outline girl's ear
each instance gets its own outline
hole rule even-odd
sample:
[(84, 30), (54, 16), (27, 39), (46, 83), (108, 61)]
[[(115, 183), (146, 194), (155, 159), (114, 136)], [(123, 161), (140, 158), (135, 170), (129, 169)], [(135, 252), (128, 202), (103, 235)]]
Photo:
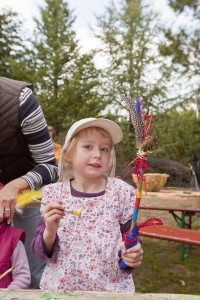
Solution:
[(71, 155), (69, 155), (69, 152), (68, 154), (66, 149), (63, 154), (64, 156), (64, 158), (68, 166), (69, 165), (70, 167), (71, 163)]

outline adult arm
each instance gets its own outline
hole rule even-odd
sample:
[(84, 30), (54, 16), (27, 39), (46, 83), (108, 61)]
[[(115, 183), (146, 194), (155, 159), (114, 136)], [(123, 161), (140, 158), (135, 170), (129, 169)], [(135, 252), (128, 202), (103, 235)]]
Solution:
[(8, 289), (28, 289), (30, 285), (31, 278), (29, 266), (25, 250), (24, 245), (21, 240), (19, 240), (15, 249), (12, 255), (11, 260), (11, 264), (14, 268), (12, 272), (12, 281), (8, 287)]
[(17, 195), (22, 191), (26, 189), (39, 189), (46, 184), (57, 181), (57, 169), (52, 141), (51, 141), (44, 116), (40, 106), (36, 99), (34, 94), (30, 88), (24, 88), (21, 93), (19, 99), (19, 116), (22, 132), (26, 141), (32, 157), (35, 162), (35, 167), (26, 174), (21, 177), (14, 180), (5, 185), (0, 191), (0, 221), (2, 221), (3, 217), (7, 218), (7, 222), (10, 223), (13, 217), (14, 213)]
[(51, 138), (50, 138), (46, 122), (43, 113), (39, 104), (32, 90), (28, 88), (24, 88), (20, 94), (19, 103), (19, 115), (22, 131), (26, 141), (32, 157), (36, 163), (35, 167), (22, 177), (22, 178), (28, 182), (30, 188), (38, 190), (42, 186), (49, 183), (57, 181), (57, 169), (54, 150)]

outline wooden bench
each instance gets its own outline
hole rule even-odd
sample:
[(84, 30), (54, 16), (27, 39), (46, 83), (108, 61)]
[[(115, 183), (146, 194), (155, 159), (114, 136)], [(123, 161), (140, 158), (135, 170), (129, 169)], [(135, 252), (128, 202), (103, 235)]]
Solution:
[[(166, 240), (176, 242), (183, 244), (182, 250), (180, 256), (181, 259), (183, 260), (190, 254), (191, 246), (200, 246), (200, 231), (188, 229), (169, 226), (157, 225), (151, 225), (153, 226), (148, 226), (140, 228), (139, 231), (139, 235), (142, 236), (158, 239)], [(184, 244), (189, 245), (189, 253), (187, 254), (185, 253), (185, 249)]]
[[(175, 207), (171, 206), (166, 207), (158, 206), (146, 206), (140, 205), (140, 209), (143, 209), (151, 211), (155, 210), (162, 211), (167, 211), (172, 215), (178, 226), (182, 228), (186, 228), (190, 229), (192, 228), (192, 224), (194, 221), (195, 214), (197, 217), (195, 218), (198, 218), (200, 214), (200, 208), (191, 208)], [(180, 216), (176, 213), (181, 213), (181, 218)], [(188, 217), (187, 223), (186, 221), (186, 217)], [(192, 218), (193, 216), (193, 220)]]

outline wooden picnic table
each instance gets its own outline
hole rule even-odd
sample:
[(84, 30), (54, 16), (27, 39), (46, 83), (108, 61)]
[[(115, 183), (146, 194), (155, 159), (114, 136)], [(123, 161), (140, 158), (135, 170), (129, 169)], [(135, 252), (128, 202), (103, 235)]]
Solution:
[(185, 190), (162, 190), (158, 192), (146, 192), (148, 193), (143, 192), (142, 197), (141, 206), (140, 204), (140, 209), (154, 210), (167, 211), (172, 215), (178, 227), (192, 229), (192, 224), (197, 216), (198, 218), (200, 211), (200, 192), (189, 191)]
[[(191, 245), (200, 246), (197, 240), (198, 238), (200, 241), (200, 232), (192, 230), (192, 226), (193, 222), (197, 220), (200, 216), (200, 192), (194, 192), (178, 190), (163, 190), (159, 192), (147, 192), (142, 195), (142, 200), (140, 205), (140, 209), (148, 211), (168, 211), (173, 217), (176, 223), (179, 228), (169, 226), (157, 227), (153, 226), (152, 228), (145, 227), (144, 229), (141, 229), (141, 235), (173, 241), (179, 242), (181, 243), (180, 250), (180, 254), (181, 260), (188, 256), (191, 252)], [(185, 244), (190, 245), (185, 247)], [(185, 229), (184, 231), (179, 229)]]

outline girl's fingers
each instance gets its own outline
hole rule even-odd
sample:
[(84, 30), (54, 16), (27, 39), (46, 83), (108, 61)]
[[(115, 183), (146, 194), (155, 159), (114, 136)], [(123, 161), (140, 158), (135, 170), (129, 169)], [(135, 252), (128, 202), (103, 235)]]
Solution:
[(125, 256), (123, 256), (123, 261), (124, 259), (125, 264), (131, 267), (135, 267), (140, 266), (142, 262), (143, 256), (138, 257), (136, 258), (132, 258)]
[(45, 221), (49, 223), (58, 222), (63, 218), (63, 216), (55, 214), (53, 215), (46, 218), (45, 217)]
[(56, 209), (51, 209), (50, 211), (44, 212), (44, 215), (52, 216), (50, 215), (58, 214), (64, 216), (65, 214), (64, 210)]
[(141, 261), (143, 258), (143, 252), (137, 252), (139, 253), (134, 253), (128, 254), (130, 253), (125, 253), (125, 256), (128, 261), (132, 261), (136, 262), (137, 261)]
[(55, 227), (57, 231), (57, 228), (60, 222), (63, 217), (64, 216), (56, 215), (57, 214), (53, 215), (49, 217), (44, 219), (46, 227), (47, 228), (50, 230), (53, 230), (51, 229), (55, 230)]
[(124, 261), (127, 265), (131, 267), (135, 267), (140, 266), (143, 258), (143, 252), (135, 252), (137, 253), (132, 253), (130, 254), (126, 253), (123, 255), (122, 256)]
[(125, 258), (127, 262), (137, 262), (142, 260), (143, 259), (143, 255), (135, 256), (131, 255), (133, 256), (128, 256), (128, 254), (125, 254), (125, 256), (123, 256), (124, 260)]
[(44, 218), (45, 222), (57, 222), (61, 220), (64, 216), (64, 214), (62, 212), (60, 213), (61, 212), (57, 213), (56, 210), (53, 214), (52, 212), (44, 214)]
[(124, 261), (128, 266), (132, 267), (136, 267), (140, 266), (143, 258), (143, 250), (141, 244), (139, 243), (135, 246), (124, 251), (125, 245), (122, 243), (120, 246), (120, 247), (122, 251), (122, 256)]
[(61, 204), (57, 202), (55, 202), (51, 203), (53, 202), (49, 203), (45, 206), (44, 211), (44, 213), (57, 209), (55, 210), (63, 211), (64, 213), (64, 208)]

